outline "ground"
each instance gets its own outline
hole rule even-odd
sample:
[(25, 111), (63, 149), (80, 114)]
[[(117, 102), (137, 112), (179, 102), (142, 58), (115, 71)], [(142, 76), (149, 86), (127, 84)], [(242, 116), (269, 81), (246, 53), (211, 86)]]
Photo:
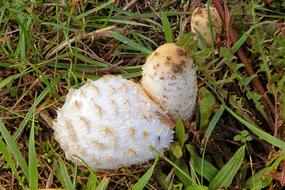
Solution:
[[(121, 0), (115, 1), (52, 1), (2, 0), (0, 4), (0, 131), (0, 189), (33, 189), (54, 188), (77, 189), (194, 189), (281, 189), (285, 182), (285, 144), (284, 140), (285, 96), (285, 23), (285, 3), (281, 1), (267, 0), (217, 0), (209, 1), (217, 10), (223, 21), (223, 33), (213, 38), (213, 45), (197, 48), (201, 36), (191, 32), (190, 17), (195, 8), (207, 2), (202, 0), (166, 1)], [(173, 42), (185, 49), (193, 59), (197, 73), (199, 89), (196, 108), (191, 119), (177, 122), (174, 143), (162, 156), (145, 164), (109, 171), (96, 171), (83, 166), (78, 166), (67, 160), (61, 148), (53, 136), (52, 122), (56, 117), (56, 110), (63, 105), (68, 89), (78, 88), (89, 79), (95, 80), (106, 74), (119, 74), (128, 79), (139, 81), (141, 76), (141, 68), (149, 54), (159, 46), (168, 42)]]

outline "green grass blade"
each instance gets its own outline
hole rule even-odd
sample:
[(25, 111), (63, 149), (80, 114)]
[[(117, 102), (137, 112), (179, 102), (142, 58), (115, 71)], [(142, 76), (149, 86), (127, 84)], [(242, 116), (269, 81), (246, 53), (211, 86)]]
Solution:
[(184, 190), (207, 190), (209, 189), (205, 186), (197, 185), (193, 185), (191, 186), (186, 186)]
[(235, 53), (239, 50), (242, 45), (246, 40), (249, 36), (253, 30), (254, 29), (257, 27), (258, 27), (264, 24), (271, 23), (268, 21), (264, 21), (266, 22), (262, 22), (255, 25), (245, 32), (236, 42), (232, 47), (231, 49), (233, 53)]
[(85, 189), (86, 190), (91, 190), (96, 189), (98, 181), (98, 179), (95, 173), (91, 171), (89, 176), (88, 179)]
[[(283, 12), (276, 11), (260, 6), (255, 6), (255, 9), (258, 10), (266, 11), (272, 13), (274, 13), (278, 15), (279, 14), (280, 15), (284, 15), (285, 17), (285, 13)], [(284, 16), (283, 18), (285, 18)]]
[(195, 28), (194, 29), (196, 33), (197, 33), (198, 37), (201, 47), (201, 49), (206, 49), (207, 47), (206, 43), (201, 33)]
[[(201, 168), (197, 171), (200, 175), (204, 177), (209, 181), (211, 181), (214, 176), (211, 175), (214, 175), (218, 172), (213, 170), (215, 170), (215, 168), (210, 167), (213, 166), (204, 159), (207, 145), (208, 143), (208, 141), (214, 129), (221, 117), (224, 112), (225, 108), (224, 106), (221, 106), (219, 110), (217, 112), (213, 117), (210, 122), (205, 132), (205, 138), (203, 141), (205, 140), (203, 152), (201, 161), (199, 165), (201, 165)], [(207, 171), (210, 170), (212, 171), (212, 173)], [(206, 170), (203, 168), (206, 167)], [(195, 164), (193, 163), (192, 163), (193, 165)], [(194, 161), (194, 158), (193, 159)]]
[(72, 186), (73, 184), (73, 189), (76, 189), (77, 177), (78, 168), (76, 164), (73, 169), (74, 173), (73, 171), (73, 181)]
[(26, 38), (24, 30), (26, 30), (20, 26), (20, 31), (19, 40), (16, 51), (16, 56), (17, 58), (20, 53), (20, 56), (21, 60), (27, 59), (26, 58)]
[(103, 178), (98, 185), (96, 189), (97, 190), (106, 190), (108, 186), (109, 182), (109, 178)]
[(245, 183), (245, 185), (244, 187), (251, 190), (257, 190), (265, 188), (269, 185), (271, 184), (272, 180), (272, 176), (266, 174), (270, 174), (273, 170), (272, 168), (267, 167), (260, 170), (254, 174), (252, 175), (254, 176), (249, 177)]
[(4, 79), (4, 80), (0, 82), (0, 89), (1, 89), (11, 82), (12, 81), (19, 77), (19, 73), (18, 75), (12, 75)]
[(36, 99), (35, 99), (33, 104), (30, 109), (26, 115), (24, 120), (23, 120), (14, 134), (14, 137), (17, 141), (21, 135), (26, 125), (30, 119), (33, 115), (35, 109), (38, 104), (47, 96), (50, 91), (50, 88), (48, 87), (46, 87)]
[(162, 12), (161, 15), (162, 24), (164, 33), (165, 34), (165, 38), (168, 43), (172, 43), (173, 41), (173, 37), (171, 36), (173, 36), (171, 28), (170, 23), (167, 16)]
[(9, 152), (9, 151), (6, 146), (2, 139), (0, 137), (0, 151), (2, 154), (2, 156), (6, 161), (8, 165), (16, 177), (17, 180), (19, 184), (22, 188), (23, 189), (25, 189), (23, 183), (23, 178), (20, 178), (20, 177), (17, 170), (12, 158)]
[(135, 72), (133, 73), (126, 73), (121, 75), (123, 78), (128, 79), (136, 77), (139, 77), (143, 74), (140, 72)]
[(129, 72), (137, 72), (142, 70), (142, 65), (138, 65), (134, 66), (127, 66), (122, 68), (122, 70)]
[(157, 156), (153, 164), (148, 170), (137, 182), (133, 187), (132, 190), (140, 190), (144, 189), (145, 185), (146, 186), (154, 171), (155, 166), (159, 158), (158, 156)]
[(6, 68), (19, 68), (19, 66), (15, 64), (6, 63), (4, 62), (0, 62), (0, 69), (1, 67)]
[(162, 158), (170, 164), (178, 171), (192, 182), (192, 184), (195, 184), (195, 180), (194, 180), (181, 169), (174, 163), (169, 159), (166, 157), (162, 155), (161, 156)]
[(225, 187), (229, 186), (231, 184), (234, 177), (242, 164), (244, 158), (245, 152), (245, 146), (243, 146), (239, 148), (233, 156), (223, 167), (209, 184), (209, 188), (210, 190), (214, 190)]
[(84, 55), (79, 53), (75, 53), (75, 56), (80, 60), (84, 62), (92, 65), (93, 66), (107, 68), (108, 66), (107, 64), (97, 61), (94, 60)]
[(153, 50), (150, 46), (150, 44), (152, 44), (156, 47), (158, 47), (158, 44), (150, 38), (146, 36), (136, 32), (132, 32), (132, 34), (135, 34), (146, 42), (148, 42), (147, 46), (148, 44), (148, 49), (152, 50), (153, 52)]
[(74, 74), (78, 79), (82, 79), (84, 76), (85, 79), (96, 80), (100, 79), (100, 76), (88, 74), (84, 74), (80, 72), (74, 72)]
[(161, 167), (157, 166), (155, 169), (154, 174), (156, 176), (154, 176), (157, 181), (160, 185), (163, 190), (170, 189), (171, 183), (170, 185), (167, 179), (168, 176), (163, 172)]
[(107, 1), (107, 2), (100, 5), (94, 8), (79, 15), (74, 18), (77, 20), (83, 18), (100, 10), (105, 8), (110, 5), (114, 2), (114, 0), (111, 0)]
[(226, 105), (226, 110), (234, 117), (240, 122), (243, 124), (251, 131), (260, 138), (277, 147), (281, 149), (285, 150), (285, 142), (265, 132), (258, 128), (246, 121), (238, 115), (232, 110), (228, 107)]
[(115, 32), (113, 32), (112, 35), (112, 37), (119, 41), (121, 41), (123, 43), (127, 45), (132, 49), (139, 51), (145, 54), (146, 55), (150, 54), (151, 52), (152, 54), (152, 51), (144, 47), (137, 43), (132, 40), (131, 40), (120, 34)]
[[(79, 72), (88, 71), (94, 71), (98, 70), (98, 64), (101, 64), (96, 61), (93, 60), (95, 64), (95, 61), (96, 63), (96, 65), (84, 64), (79, 64), (73, 65), (73, 71), (81, 71)], [(50, 67), (68, 69), (70, 69), (70, 64), (68, 63), (59, 63), (52, 62), (45, 64)], [(100, 66), (101, 68), (103, 67), (101, 66)], [(104, 67), (106, 68), (105, 65)], [(80, 59), (79, 57), (78, 59)]]
[(2, 89), (8, 84), (14, 80), (20, 77), (25, 75), (30, 72), (32, 71), (30, 70), (24, 70), (26, 71), (22, 71), (21, 73), (14, 75), (12, 75), (6, 78), (0, 82), (0, 89)]
[(55, 29), (67, 31), (79, 33), (81, 31), (74, 29), (64, 26), (64, 24), (60, 24), (49, 22), (42, 22), (41, 25), (51, 26), (55, 28)]
[(41, 79), (44, 83), (46, 86), (50, 88), (50, 92), (51, 94), (59, 96), (55, 88), (53, 88), (53, 87), (50, 83), (48, 78), (38, 67), (38, 66), (29, 62), (26, 63), (31, 66), (34, 70), (35, 73), (37, 74), (38, 78), (42, 78)]
[(209, 138), (216, 125), (220, 119), (223, 113), (224, 113), (225, 108), (226, 107), (222, 106), (221, 107), (218, 111), (213, 117), (209, 124), (209, 125), (206, 130), (205, 133), (206, 138)]
[(38, 161), (36, 155), (35, 145), (34, 130), (35, 126), (34, 125), (34, 117), (33, 115), (33, 120), (31, 129), (30, 133), (29, 142), (29, 182), (30, 190), (37, 190), (38, 188), (38, 174), (37, 167)]
[(189, 33), (184, 33), (184, 34), (179, 36), (178, 40), (176, 42), (177, 45), (183, 48), (188, 52), (190, 56), (193, 56), (194, 53), (197, 52), (197, 46), (198, 48), (197, 39), (195, 37), (196, 34), (195, 34), (191, 32), (187, 32)]
[(204, 159), (203, 159), (197, 155), (197, 154), (194, 147), (188, 144), (187, 143), (186, 147), (189, 152), (191, 156), (190, 161), (191, 165), (197, 173), (201, 175), (207, 179), (209, 181), (210, 181), (215, 177), (218, 172), (218, 168), (217, 170), (211, 163)]
[(0, 132), (8, 147), (10, 151), (13, 155), (17, 162), (20, 166), (23, 172), (27, 179), (29, 178), (29, 171), (27, 163), (24, 158), (17, 146), (16, 143), (11, 135), (10, 135), (8, 130), (7, 129), (4, 125), (1, 119), (0, 120)]
[(183, 122), (181, 119), (179, 119), (176, 124), (176, 136), (179, 142), (181, 147), (183, 147), (185, 140), (185, 130)]
[(201, 97), (199, 103), (198, 101), (200, 116), (200, 129), (201, 131), (205, 131), (208, 128), (209, 120), (212, 114), (214, 108), (216, 104), (216, 100), (214, 96), (206, 87), (203, 87), (199, 89), (199, 96)]
[(57, 171), (58, 171), (58, 178), (63, 186), (66, 190), (72, 190), (74, 189), (73, 186), (72, 182), (70, 178), (66, 167), (63, 161), (59, 161), (59, 167)]
[[(127, 20), (113, 19), (109, 19), (108, 21), (110, 22), (122, 24), (127, 25), (141, 26), (146, 27), (152, 27), (149, 25), (145, 24), (134, 21)], [(105, 18), (101, 18), (103, 19), (96, 19), (96, 21), (107, 21), (107, 19)]]
[(99, 28), (102, 29), (106, 27), (107, 27), (110, 22), (111, 17), (112, 18), (114, 11), (114, 6), (110, 5), (107, 7), (109, 8), (108, 13), (109, 14), (105, 13), (107, 14), (103, 16), (103, 17), (105, 21), (104, 22)]
[[(145, 21), (152, 23), (152, 24), (160, 27), (160, 24), (155, 21), (155, 18), (157, 18), (158, 13), (160, 16), (161, 12), (152, 12), (140, 14), (128, 12), (120, 12), (124, 14), (123, 16), (117, 16), (114, 18), (119, 19), (125, 20), (136, 19), (143, 19)], [(180, 16), (191, 15), (190, 11), (189, 13), (182, 11), (181, 12), (177, 11), (164, 11), (164, 14), (167, 16)], [(117, 11), (118, 13), (118, 9), (114, 8), (116, 12)]]
[(175, 169), (175, 173), (177, 177), (183, 184), (183, 185), (187, 186), (188, 185), (193, 185), (193, 180), (192, 180), (187, 177), (182, 173), (180, 172), (181, 170), (188, 176), (190, 176), (190, 173), (184, 160), (182, 159), (184, 158), (180, 158), (175, 161), (175, 166), (176, 164), (179, 169), (180, 169), (179, 171), (176, 167)]

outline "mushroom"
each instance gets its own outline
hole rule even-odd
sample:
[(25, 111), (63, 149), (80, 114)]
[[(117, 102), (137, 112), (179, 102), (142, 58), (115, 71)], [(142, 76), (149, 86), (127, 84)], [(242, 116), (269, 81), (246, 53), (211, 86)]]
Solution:
[(64, 151), (67, 159), (72, 161), (80, 165), (87, 163), (90, 167), (98, 169), (114, 169), (122, 167), (145, 162), (153, 158), (157, 155), (157, 151), (161, 152), (171, 144), (175, 126), (174, 122), (179, 118), (186, 119), (190, 117), (195, 105), (197, 90), (197, 81), (193, 65), (193, 61), (187, 54), (185, 50), (172, 43), (161, 46), (148, 57), (143, 69), (143, 76), (140, 84), (124, 79), (121, 77), (108, 75), (96, 81), (89, 81), (77, 90), (71, 89), (67, 95), (66, 101), (62, 108), (57, 111), (57, 119), (53, 122), (54, 136)]
[(188, 56), (187, 52), (183, 49), (177, 46), (173, 43), (169, 43), (161, 46), (157, 49), (150, 55), (148, 57), (145, 64), (143, 65), (143, 69), (141, 83), (142, 87), (152, 100), (158, 104), (169, 115), (173, 121), (175, 121), (180, 118), (186, 120), (190, 118), (195, 107), (196, 102), (197, 88), (198, 90), (197, 83), (196, 72), (193, 66), (193, 59)]
[(80, 165), (87, 163), (90, 167), (98, 169), (115, 169), (121, 167), (145, 162), (155, 157), (158, 151), (160, 152), (171, 144), (173, 137), (173, 133), (174, 124), (159, 106), (148, 97), (139, 85), (129, 80), (124, 79), (121, 77), (108, 75), (96, 81), (89, 81), (77, 90), (71, 89), (68, 94), (65, 103), (62, 108), (57, 111), (57, 119), (53, 122), (54, 136), (64, 151), (67, 159), (72, 161)]
[[(207, 47), (210, 47), (213, 43), (212, 37), (211, 34), (211, 30), (209, 22), (208, 14), (208, 10), (207, 6), (203, 7), (197, 7), (193, 12), (191, 18), (191, 30), (193, 33), (197, 33), (197, 31), (200, 33), (203, 38), (205, 42)], [(219, 36), (220, 36), (222, 31), (222, 21), (215, 7), (209, 6), (209, 10), (211, 17), (211, 21), (213, 32), (214, 41), (218, 35)], [(201, 42), (199, 42), (198, 45), (201, 49)]]

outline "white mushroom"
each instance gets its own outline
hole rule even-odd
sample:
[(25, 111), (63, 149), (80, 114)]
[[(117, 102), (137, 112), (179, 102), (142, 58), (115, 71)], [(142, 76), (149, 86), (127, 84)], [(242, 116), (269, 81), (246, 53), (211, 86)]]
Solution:
[(185, 50), (172, 43), (161, 46), (148, 57), (143, 69), (143, 76), (141, 81), (141, 85), (122, 78), (108, 75), (96, 81), (89, 81), (77, 90), (71, 89), (68, 94), (65, 103), (62, 108), (58, 110), (57, 117), (53, 124), (54, 136), (64, 151), (67, 159), (71, 160), (80, 165), (86, 163), (93, 168), (100, 169), (115, 169), (121, 167), (145, 162), (155, 157), (158, 151), (161, 152), (172, 143), (174, 123), (178, 118), (187, 119), (191, 117), (196, 102), (197, 86), (197, 81), (193, 61), (187, 54)]
[[(191, 18), (191, 31), (195, 33), (199, 32), (205, 41), (205, 42), (208, 48), (209, 47), (213, 44), (213, 41), (211, 35), (211, 30), (208, 17), (208, 10), (207, 6), (205, 7), (197, 7), (193, 12)], [(221, 35), (222, 29), (222, 21), (215, 7), (210, 6), (209, 9), (211, 17), (211, 20), (213, 32), (214, 41), (216, 37)], [(198, 43), (199, 47), (201, 48), (201, 42)]]
[(105, 76), (101, 79), (96, 81), (89, 81), (77, 90), (71, 89), (68, 94), (66, 101), (62, 108), (58, 110), (58, 115), (53, 125), (55, 139), (58, 141), (64, 151), (67, 158), (80, 165), (85, 162), (93, 168), (100, 169), (113, 169), (140, 163), (147, 161), (153, 158), (157, 155), (157, 151), (162, 151), (172, 143), (174, 123), (164, 114), (163, 110), (148, 97), (138, 84), (120, 77)]
[(163, 110), (175, 121), (180, 118), (185, 120), (190, 118), (195, 107), (197, 90), (197, 83), (196, 74), (195, 70), (193, 66), (193, 59), (188, 56), (187, 52), (183, 49), (177, 46), (173, 43), (169, 43), (161, 46), (157, 49), (148, 57), (146, 62), (143, 67), (142, 78), (141, 83), (143, 88), (153, 101), (160, 105)]

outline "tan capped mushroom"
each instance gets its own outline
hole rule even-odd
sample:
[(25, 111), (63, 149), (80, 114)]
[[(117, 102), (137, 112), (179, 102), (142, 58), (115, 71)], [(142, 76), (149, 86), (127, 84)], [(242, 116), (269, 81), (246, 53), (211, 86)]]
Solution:
[(186, 51), (173, 43), (169, 43), (161, 46), (155, 50), (152, 54), (148, 56), (146, 62), (143, 66), (143, 70), (142, 75), (141, 84), (143, 88), (153, 101), (160, 105), (163, 110), (175, 121), (180, 118), (185, 120), (190, 118), (195, 107), (196, 102), (197, 88), (197, 83), (196, 72), (193, 65), (193, 59), (189, 57)]
[(173, 131), (174, 123), (165, 115), (163, 110), (147, 96), (140, 86), (140, 85), (120, 77), (110, 76), (106, 76), (96, 81), (89, 81), (77, 90), (71, 89), (68, 94), (65, 104), (57, 112), (58, 115), (53, 124), (54, 136), (64, 151), (67, 159), (81, 165), (85, 162), (93, 168), (100, 169), (115, 169), (121, 167), (145, 162), (153, 158), (157, 155), (157, 151), (161, 152), (172, 143), (173, 135)]
[[(211, 35), (211, 30), (208, 17), (208, 10), (207, 5), (203, 7), (197, 7), (193, 12), (191, 18), (191, 30), (193, 33), (197, 33), (197, 31), (200, 33), (203, 38), (205, 42), (207, 47), (210, 47), (213, 43), (213, 41)], [(222, 31), (222, 21), (215, 7), (209, 6), (210, 16), (211, 14), (211, 20), (213, 32), (214, 41), (218, 35), (219, 36), (220, 36)], [(199, 42), (198, 45), (201, 49), (201, 42)]]

